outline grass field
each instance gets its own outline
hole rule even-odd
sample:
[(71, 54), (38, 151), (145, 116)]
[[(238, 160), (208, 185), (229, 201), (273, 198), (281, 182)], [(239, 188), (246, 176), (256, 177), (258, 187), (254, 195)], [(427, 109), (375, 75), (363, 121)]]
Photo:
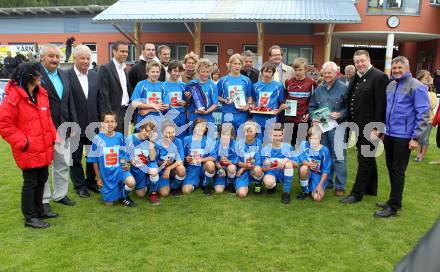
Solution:
[[(70, 188), (70, 196), (79, 203), (73, 208), (52, 203), (52, 209), (60, 214), (60, 218), (49, 220), (51, 228), (42, 231), (24, 228), (20, 208), (21, 174), (11, 156), (9, 146), (0, 139), (0, 271), (369, 271), (390, 271), (399, 260), (415, 245), (418, 240), (432, 225), (440, 213), (439, 165), (430, 165), (426, 162), (415, 164), (413, 152), (407, 172), (403, 209), (398, 216), (390, 219), (375, 219), (372, 215), (375, 210), (374, 203), (379, 200), (386, 200), (389, 192), (389, 182), (383, 155), (379, 157), (380, 181), (378, 197), (366, 197), (358, 204), (344, 206), (338, 203), (338, 199), (328, 192), (323, 203), (313, 203), (310, 199), (300, 202), (295, 199), (287, 206), (280, 203), (280, 192), (274, 195), (251, 196), (241, 201), (228, 193), (206, 197), (199, 191), (190, 196), (161, 199), (160, 206), (152, 206), (144, 200), (133, 198), (138, 204), (138, 208), (104, 207), (97, 194), (88, 199), (79, 199)], [(356, 166), (355, 151), (350, 148), (348, 162), (349, 177), (348, 190), (352, 187)], [(440, 159), (440, 151), (433, 144), (425, 161)], [(299, 186), (296, 179), (292, 195), (299, 193)], [(430, 138), (434, 144), (435, 131)]]

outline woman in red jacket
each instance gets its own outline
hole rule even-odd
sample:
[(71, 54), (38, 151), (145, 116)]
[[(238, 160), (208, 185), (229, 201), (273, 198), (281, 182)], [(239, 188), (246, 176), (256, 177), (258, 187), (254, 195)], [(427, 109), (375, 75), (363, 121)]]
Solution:
[(16, 69), (7, 85), (5, 90), (6, 96), (0, 106), (0, 134), (11, 146), (13, 155), (18, 166), (22, 170), (24, 182), (23, 181), (21, 204), (22, 210), (25, 220), (25, 226), (36, 228), (46, 228), (50, 225), (41, 219), (48, 218), (57, 217), (58, 215), (54, 213), (45, 213), (43, 207), (42, 201), (44, 185), (48, 177), (48, 167), (51, 163), (53, 159), (53, 153), (54, 143), (56, 139), (56, 131), (52, 122), (50, 113), (48, 96), (46, 90), (40, 86), (40, 75), (37, 64), (33, 63), (23, 63)]

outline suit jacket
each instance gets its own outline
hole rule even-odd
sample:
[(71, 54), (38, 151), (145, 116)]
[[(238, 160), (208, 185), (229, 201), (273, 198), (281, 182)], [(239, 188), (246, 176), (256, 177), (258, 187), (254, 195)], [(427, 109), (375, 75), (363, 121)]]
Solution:
[(64, 89), (63, 94), (61, 100), (59, 97), (54, 86), (48, 76), (42, 64), (39, 64), (40, 72), (42, 76), (41, 83), (44, 89), (46, 89), (48, 93), (51, 116), (56, 129), (64, 122), (77, 122), (77, 117), (74, 102), (69, 80), (66, 72), (60, 69), (57, 70), (63, 84)]
[[(118, 74), (115, 65), (112, 60), (108, 64), (100, 66), (99, 73), (101, 83), (100, 92), (98, 102), (101, 112), (112, 111), (118, 115), (120, 110), (123, 93)], [(125, 71), (127, 85), (127, 89), (129, 97), (131, 97), (133, 91), (130, 85), (128, 75)]]
[[(371, 122), (380, 122), (385, 123), (386, 101), (386, 90), (389, 80), (387, 75), (381, 71), (373, 67), (361, 78), (356, 73), (350, 82), (348, 89), (347, 107), (349, 115), (349, 121), (355, 122), (359, 127), (361, 136), (362, 135), (362, 131), (365, 125)], [(352, 106), (352, 101), (353, 95), (355, 95), (355, 99)]]
[(67, 71), (67, 73), (70, 83), (71, 88), (79, 125), (81, 129), (81, 136), (85, 136), (85, 131), (88, 125), (93, 122), (99, 122), (100, 110), (98, 102), (100, 85), (100, 80), (99, 75), (97, 72), (89, 70), (88, 73), (88, 94), (87, 99), (84, 93), (82, 87), (73, 67)]
[[(146, 61), (142, 59), (131, 68), (128, 75), (129, 75), (129, 79), (132, 89), (135, 89), (137, 83), (143, 80), (148, 79), (148, 75), (146, 73)], [(161, 65), (159, 78), (158, 81), (164, 82), (166, 79), (166, 72), (165, 68)]]

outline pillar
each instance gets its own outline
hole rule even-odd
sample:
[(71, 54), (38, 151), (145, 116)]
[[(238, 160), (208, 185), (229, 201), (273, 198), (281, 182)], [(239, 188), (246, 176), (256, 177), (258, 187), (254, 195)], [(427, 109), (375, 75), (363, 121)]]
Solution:
[(334, 24), (327, 24), (325, 28), (325, 34), (324, 41), (325, 45), (324, 52), (324, 62), (330, 61), (331, 45), (333, 30), (334, 28)]
[(257, 22), (258, 39), (257, 44), (257, 61), (258, 67), (261, 67), (263, 65), (264, 47), (264, 26), (263, 22)]
[(394, 37), (394, 33), (388, 33), (387, 38), (386, 54), (385, 59), (385, 69), (384, 71), (389, 77), (391, 73), (391, 63), (393, 55)]
[(195, 22), (194, 25), (194, 53), (201, 57), (201, 22)]

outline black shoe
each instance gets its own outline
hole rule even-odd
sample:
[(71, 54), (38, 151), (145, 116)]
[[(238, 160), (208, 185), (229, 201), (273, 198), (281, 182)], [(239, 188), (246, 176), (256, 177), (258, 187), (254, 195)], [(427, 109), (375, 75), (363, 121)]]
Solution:
[(100, 194), (100, 192), (101, 192), (99, 187), (95, 184), (89, 184), (87, 187), (89, 188), (87, 189), (95, 193)]
[(387, 218), (393, 216), (397, 214), (397, 211), (393, 210), (390, 206), (387, 205), (386, 207), (381, 210), (374, 213), (374, 217), (381, 218)]
[(291, 200), (290, 199), (290, 193), (283, 193), (281, 198), (281, 202), (284, 204), (290, 204)]
[(228, 185), (227, 183), (227, 191), (232, 194), (235, 194), (236, 192), (235, 187), (233, 183), (229, 183)]
[(348, 196), (342, 198), (339, 202), (343, 204), (353, 204), (360, 201), (360, 200), (356, 198), (356, 197), (352, 195), (348, 195)]
[(84, 198), (89, 198), (90, 196), (90, 195), (87, 189), (82, 189), (84, 190), (81, 190), (78, 192), (77, 193), (79, 197)]
[(299, 200), (303, 200), (309, 196), (310, 194), (308, 193), (302, 192), (298, 194), (296, 198)]
[(267, 190), (268, 195), (269, 194), (273, 194), (276, 193), (276, 185), (274, 188), (270, 189)]
[[(374, 205), (378, 208), (379, 208), (383, 209), (388, 206), (388, 203), (386, 202), (378, 202)], [(401, 210), (401, 208), (396, 209), (399, 210)]]
[(68, 206), (73, 206), (77, 203), (76, 202), (71, 200), (68, 196), (65, 196), (65, 197), (57, 201), (54, 202), (58, 203)]
[(255, 194), (261, 194), (263, 193), (262, 186), (261, 184), (255, 184), (254, 191)]
[(45, 212), (41, 214), (37, 214), (36, 218), (37, 217), (39, 219), (57, 218), (59, 215), (58, 213), (50, 212)]
[(172, 189), (171, 191), (171, 195), (173, 195), (175, 197), (180, 197), (182, 195), (181, 190), (182, 189), (178, 188), (176, 189)]
[(128, 197), (124, 199), (119, 199), (119, 203), (120, 202), (125, 206), (131, 207), (135, 207), (137, 206), (135, 202)]
[(25, 220), (24, 226), (26, 227), (37, 228), (42, 228), (40, 229), (48, 228), (50, 225), (46, 222), (40, 219), (36, 218), (32, 218)]
[(211, 187), (209, 186), (204, 186), (203, 188), (202, 186), (203, 194), (204, 194), (208, 196), (212, 195)]
[(44, 213), (50, 213), (52, 211), (49, 203), (43, 203), (43, 209)]

